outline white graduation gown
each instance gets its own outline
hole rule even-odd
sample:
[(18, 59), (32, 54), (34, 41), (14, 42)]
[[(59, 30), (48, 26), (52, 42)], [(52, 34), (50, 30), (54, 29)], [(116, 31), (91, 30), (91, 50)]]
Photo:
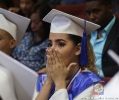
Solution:
[[(89, 100), (87, 99), (91, 100), (89, 99), (93, 100), (90, 98), (93, 98), (93, 86), (91, 86), (85, 90), (80, 94), (76, 96), (73, 100)], [(49, 100), (69, 100), (68, 95), (67, 89), (61, 89), (57, 91), (56, 91)]]
[(0, 67), (0, 95), (2, 99), (3, 100), (17, 100), (16, 96), (15, 95), (14, 86), (12, 76), (10, 72), (5, 68), (1, 66)]

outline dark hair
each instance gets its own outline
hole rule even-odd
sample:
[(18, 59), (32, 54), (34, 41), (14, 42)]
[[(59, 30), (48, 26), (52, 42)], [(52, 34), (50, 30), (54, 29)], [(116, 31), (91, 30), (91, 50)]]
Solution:
[[(30, 15), (32, 15), (34, 13), (38, 12), (41, 20), (48, 14), (51, 10), (50, 6), (48, 4), (44, 4), (38, 3), (34, 5), (31, 11)], [(49, 37), (50, 29), (50, 23), (49, 23), (42, 21), (44, 29), (44, 35), (45, 33), (44, 38), (43, 40)]]
[(69, 34), (69, 38), (73, 41), (74, 45), (78, 45), (76, 44), (81, 43), (82, 37), (74, 35)]
[(85, 2), (97, 1), (101, 4), (103, 5), (107, 5), (112, 4), (112, 0), (85, 0)]
[(9, 8), (6, 1), (4, 0), (0, 0), (0, 8), (7, 9)]

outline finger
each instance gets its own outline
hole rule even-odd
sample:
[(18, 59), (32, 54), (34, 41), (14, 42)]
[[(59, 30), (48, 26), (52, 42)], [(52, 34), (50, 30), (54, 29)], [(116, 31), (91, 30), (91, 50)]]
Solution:
[(44, 68), (40, 70), (36, 73), (41, 74), (46, 73), (46, 68)]
[(47, 66), (51, 67), (52, 65), (52, 61), (50, 56), (48, 54), (47, 57)]
[(57, 57), (54, 50), (52, 50), (53, 60), (53, 62), (54, 66), (57, 62), (56, 60), (57, 58), (55, 57)]
[(55, 53), (58, 61), (61, 63), (63, 62), (61, 55), (58, 51), (59, 50), (55, 49)]
[(67, 68), (68, 71), (72, 70), (70, 69), (77, 65), (77, 63), (71, 63)]

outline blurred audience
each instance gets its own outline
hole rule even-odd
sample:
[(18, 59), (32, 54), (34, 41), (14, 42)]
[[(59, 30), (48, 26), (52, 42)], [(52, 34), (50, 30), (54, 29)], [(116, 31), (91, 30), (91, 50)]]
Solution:
[(24, 64), (35, 71), (39, 71), (41, 69), (45, 67), (46, 61), (46, 50), (45, 50), (47, 46), (49, 34), (50, 28), (50, 24), (47, 23), (42, 21), (43, 17), (52, 9), (47, 5), (45, 5), (38, 3), (37, 4), (36, 3), (31, 11), (30, 17), (31, 21), (30, 28), (31, 26), (31, 30), (28, 30), (28, 32), (26, 32), (22, 40), (21, 44), (14, 49), (12, 56), (17, 60)]
[(100, 76), (103, 77), (112, 77), (119, 69), (119, 68), (115, 62), (108, 56), (107, 52), (110, 48), (118, 54), (119, 54), (119, 45), (118, 47), (119, 41), (119, 21), (112, 12), (112, 0), (85, 0), (86, 10), (85, 10), (90, 21), (100, 25), (101, 27), (97, 30), (93, 32), (92, 33), (90, 36), (90, 41), (93, 47), (96, 58), (96, 62), (95, 63), (99, 70)]
[(47, 3), (51, 5), (55, 5), (66, 4), (79, 4), (84, 3), (85, 0), (38, 0), (38, 2), (43, 2)]
[(113, 0), (112, 4), (113, 6), (113, 13), (115, 14), (119, 14), (119, 0)]
[(19, 3), (19, 7), (13, 7), (9, 8), (9, 11), (19, 14), (26, 17), (29, 17), (30, 12), (33, 6), (37, 1), (38, 0), (20, 0)]
[(14, 4), (12, 0), (0, 0), (0, 7), (6, 9), (10, 8), (10, 7), (14, 6)]

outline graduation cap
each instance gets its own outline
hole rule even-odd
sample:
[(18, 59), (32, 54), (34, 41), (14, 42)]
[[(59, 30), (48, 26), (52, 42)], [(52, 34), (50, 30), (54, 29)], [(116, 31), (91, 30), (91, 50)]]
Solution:
[[(6, 54), (0, 51), (0, 73), (1, 71), (2, 73), (1, 68), (3, 69), (4, 68), (8, 70), (10, 72), (7, 72), (7, 74), (9, 77), (11, 73), (14, 85), (15, 92), (17, 99), (18, 100), (32, 100), (35, 88), (35, 85), (38, 78), (38, 74), (37, 73), (26, 66), (22, 64)], [(4, 90), (2, 91), (0, 89), (0, 93), (1, 93), (1, 91), (3, 95), (0, 94), (2, 98), (2, 96), (6, 94), (3, 93), (6, 93), (5, 87), (1, 88)], [(9, 83), (5, 83), (3, 84), (5, 85), (9, 85), (12, 81), (10, 80), (6, 82), (8, 82)], [(11, 100), (10, 98), (8, 99), (4, 99), (7, 100)], [(5, 78), (4, 76), (3, 79)], [(1, 84), (2, 84), (4, 83), (0, 83)], [(1, 72), (0, 74), (1, 76)], [(12, 88), (11, 86), (10, 88)], [(1, 79), (0, 81), (1, 82)]]
[(23, 36), (30, 22), (30, 19), (27, 18), (14, 13), (1, 8), (0, 9), (0, 29), (2, 29), (6, 31), (16, 40), (17, 44), (19, 44), (20, 43)]
[(50, 31), (51, 33), (55, 33), (70, 34), (82, 37), (81, 48), (80, 60), (79, 61), (81, 66), (86, 66), (88, 64), (87, 49), (86, 35), (87, 35), (99, 28), (100, 26), (91, 22), (85, 20), (71, 15), (60, 11), (55, 9), (53, 9), (43, 18), (43, 22), (44, 21), (52, 24), (51, 25)]

